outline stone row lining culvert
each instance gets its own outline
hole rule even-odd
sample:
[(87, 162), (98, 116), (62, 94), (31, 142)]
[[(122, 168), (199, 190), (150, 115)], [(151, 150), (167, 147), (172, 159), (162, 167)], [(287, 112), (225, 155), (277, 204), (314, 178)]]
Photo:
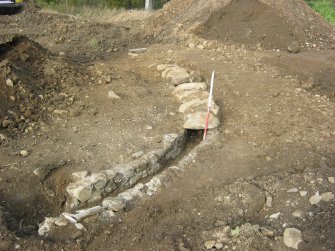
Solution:
[[(136, 159), (128, 163), (119, 164), (110, 169), (89, 174), (88, 171), (73, 172), (71, 177), (72, 181), (66, 188), (66, 199), (65, 212), (57, 217), (46, 217), (44, 221), (39, 224), (38, 235), (48, 238), (52, 238), (54, 232), (59, 232), (59, 228), (67, 227), (70, 223), (74, 223), (76, 228), (82, 232), (86, 229), (80, 222), (84, 219), (94, 215), (105, 221), (114, 217), (123, 211), (128, 204), (135, 205), (137, 201), (155, 196), (158, 192), (167, 187), (173, 177), (183, 175), (185, 169), (194, 159), (198, 152), (205, 146), (209, 144), (215, 139), (216, 131), (211, 131), (206, 140), (202, 141), (176, 163), (171, 164), (176, 158), (181, 156), (189, 139), (192, 130), (204, 130), (207, 109), (208, 95), (206, 82), (196, 81), (200, 78), (194, 78), (183, 68), (176, 65), (164, 64), (162, 65), (157, 65), (157, 70), (161, 72), (162, 78), (168, 81), (175, 86), (173, 94), (180, 105), (178, 112), (184, 114), (184, 122), (183, 127), (186, 131), (182, 134), (167, 134), (163, 136), (162, 147), (141, 155)], [(219, 108), (213, 100), (209, 125), (209, 129), (213, 129), (218, 127), (220, 123), (218, 118), (219, 112)]]

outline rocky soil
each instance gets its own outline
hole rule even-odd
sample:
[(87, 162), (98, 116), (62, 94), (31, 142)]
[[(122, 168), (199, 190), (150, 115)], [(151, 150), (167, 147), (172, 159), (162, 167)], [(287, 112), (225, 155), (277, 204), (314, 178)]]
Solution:
[[(230, 1), (172, 0), (163, 9), (150, 13), (124, 12), (112, 17), (92, 18), (64, 15), (28, 5), (22, 14), (0, 18), (0, 250), (280, 250), (334, 250), (335, 188), (335, 86), (333, 80), (335, 76), (335, 29), (309, 8), (303, 1), (241, 0)], [(215, 85), (207, 139), (202, 140), (212, 71), (215, 71)]]

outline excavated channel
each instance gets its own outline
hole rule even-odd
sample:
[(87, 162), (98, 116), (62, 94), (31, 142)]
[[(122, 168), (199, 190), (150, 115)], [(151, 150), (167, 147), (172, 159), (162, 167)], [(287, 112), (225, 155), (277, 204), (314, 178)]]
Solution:
[[(13, 197), (12, 196), (0, 194), (1, 202), (0, 206), (1, 208), (3, 222), (8, 230), (12, 232), (17, 236), (21, 237), (33, 235), (37, 235), (38, 224), (43, 221), (45, 217), (56, 216), (67, 208), (61, 200), (62, 196), (58, 196), (58, 201), (51, 201), (45, 194), (41, 193), (37, 194), (35, 189), (34, 191), (26, 191), (22, 199), (15, 199), (16, 197), (20, 197), (20, 191), (18, 191), (18, 195)], [(181, 139), (179, 143), (180, 151), (174, 156), (165, 161), (162, 161), (158, 170), (151, 173), (147, 176), (138, 180), (132, 185), (128, 187), (115, 189), (115, 191), (104, 195), (99, 201), (95, 201), (93, 204), (101, 203), (102, 198), (108, 196), (114, 196), (129, 188), (133, 187), (139, 183), (145, 183), (151, 179), (155, 175), (159, 174), (167, 168), (175, 164), (186, 155), (201, 142), (202, 130), (185, 130), (184, 135), (180, 135)], [(57, 175), (62, 175), (57, 172), (54, 172), (47, 178), (57, 180)], [(42, 181), (39, 185), (42, 190), (44, 185)], [(18, 200), (20, 202), (14, 202)]]

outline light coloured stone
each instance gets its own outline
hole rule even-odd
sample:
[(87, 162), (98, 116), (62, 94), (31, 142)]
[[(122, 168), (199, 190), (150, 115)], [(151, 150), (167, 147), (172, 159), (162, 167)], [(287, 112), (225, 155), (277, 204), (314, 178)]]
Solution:
[(311, 204), (312, 205), (318, 204), (322, 199), (322, 196), (319, 195), (319, 192), (316, 192), (315, 195), (311, 196), (311, 199), (310, 197), (309, 201)]
[(291, 53), (299, 53), (301, 50), (299, 43), (295, 41), (293, 41), (288, 47), (288, 51)]
[(5, 141), (7, 138), (5, 135), (0, 133), (0, 141)]
[[(178, 111), (181, 113), (186, 113), (203, 112), (207, 112), (208, 108), (208, 100), (206, 99), (201, 99), (203, 100), (198, 99), (194, 99), (190, 101), (182, 104), (181, 104)], [(217, 106), (215, 102), (212, 99), (211, 104), (211, 113), (217, 116), (219, 112), (219, 106)]]
[(146, 193), (150, 196), (152, 196), (156, 194), (159, 189), (161, 189), (162, 185), (162, 183), (161, 179), (157, 176), (154, 177), (147, 183), (144, 185), (148, 188), (147, 189)]
[(172, 69), (177, 68), (179, 67), (177, 66), (172, 66), (168, 67), (164, 70), (163, 71), (161, 75), (163, 79), (164, 77), (164, 79), (167, 78), (167, 75)]
[(80, 223), (75, 223), (75, 227), (79, 230), (83, 230), (86, 228)]
[[(206, 115), (208, 115), (204, 112), (200, 112), (198, 113), (191, 113), (186, 115), (185, 124), (184, 122), (183, 128), (185, 129), (200, 130), (205, 128), (206, 119)], [(211, 129), (216, 128), (220, 125), (220, 121), (219, 120), (216, 116), (212, 115), (210, 115), (209, 120), (208, 129)]]
[(274, 235), (273, 231), (269, 230), (265, 228), (261, 228), (261, 232), (264, 236), (273, 237)]
[(101, 201), (102, 197), (101, 192), (97, 191), (95, 191), (92, 196), (87, 202), (89, 203), (93, 203)]
[(188, 82), (189, 78), (189, 75), (185, 69), (180, 67), (173, 67), (166, 75), (166, 79), (170, 80), (172, 84), (177, 85), (182, 84)]
[(57, 220), (59, 220), (59, 218), (51, 217), (45, 217), (45, 220), (41, 223), (39, 225), (38, 234), (41, 236), (47, 236), (49, 232), (52, 228)]
[(186, 91), (181, 91), (174, 93), (175, 96), (179, 102), (184, 103), (189, 102), (196, 99), (201, 100), (208, 99), (209, 95), (209, 93), (205, 91), (197, 90), (190, 90)]
[(224, 246), (222, 242), (216, 242), (215, 247), (217, 250), (221, 250)]
[(329, 202), (334, 199), (334, 194), (331, 192), (325, 192), (327, 193), (322, 193), (321, 196), (323, 201), (328, 202)]
[(270, 219), (278, 219), (278, 218), (281, 213), (280, 212), (270, 215)]
[(198, 44), (200, 45), (197, 45), (197, 48), (202, 50), (206, 47), (202, 44)]
[(13, 87), (14, 85), (11, 79), (7, 79), (6, 81), (6, 85), (10, 87)]
[(93, 188), (86, 185), (88, 184), (82, 183), (72, 183), (74, 184), (70, 184), (66, 189), (68, 193), (72, 199), (78, 200), (81, 202), (85, 202), (92, 198), (93, 194), (92, 189)]
[(176, 67), (176, 65), (170, 64), (159, 64), (161, 65), (157, 65), (157, 70), (159, 71), (163, 71), (167, 69), (167, 68)]
[(300, 196), (305, 197), (307, 195), (307, 191), (300, 191)]
[(61, 227), (66, 226), (68, 225), (69, 221), (65, 218), (61, 218), (57, 219), (54, 223), (56, 223), (54, 224)]
[(335, 184), (335, 177), (328, 177), (328, 182), (332, 184)]
[(199, 83), (187, 83), (181, 84), (176, 87), (175, 87), (174, 91), (175, 93), (180, 91), (191, 90), (201, 90), (205, 91), (207, 88), (207, 87), (206, 83), (201, 82)]
[(137, 152), (133, 154), (132, 153), (132, 158), (137, 158), (141, 157), (144, 153), (143, 151), (138, 151), (140, 152)]
[(130, 53), (129, 51), (128, 56), (131, 56), (129, 57), (134, 58), (138, 57), (138, 54), (134, 53)]
[(71, 177), (73, 181), (78, 181), (88, 176), (88, 171), (78, 171), (80, 172), (76, 172), (72, 173)]
[(299, 245), (303, 240), (301, 231), (295, 228), (286, 228), (283, 235), (284, 239), (284, 243), (287, 247), (291, 248), (298, 249)]
[(121, 97), (117, 95), (114, 91), (108, 91), (108, 97), (114, 99), (121, 99)]
[(22, 150), (21, 152), (20, 150), (20, 155), (23, 157), (27, 157), (29, 154), (30, 153), (26, 150)]
[(305, 212), (299, 209), (297, 210), (295, 210), (292, 214), (293, 217), (298, 218), (303, 218), (305, 214)]
[(129, 49), (129, 53), (143, 53), (147, 51), (149, 49), (147, 48), (136, 48), (134, 49)]
[(216, 241), (214, 240), (208, 240), (210, 241), (206, 241), (204, 244), (205, 248), (208, 250), (212, 249), (215, 245), (216, 243)]
[(292, 188), (286, 191), (289, 193), (294, 193), (298, 192), (298, 189), (296, 188)]
[(103, 207), (107, 207), (109, 209), (114, 211), (115, 212), (121, 211), (126, 205), (126, 201), (123, 200), (123, 199), (116, 197), (108, 197), (110, 198), (105, 198), (102, 203)]
[(189, 48), (194, 49), (196, 47), (194, 43), (189, 43), (188, 46)]

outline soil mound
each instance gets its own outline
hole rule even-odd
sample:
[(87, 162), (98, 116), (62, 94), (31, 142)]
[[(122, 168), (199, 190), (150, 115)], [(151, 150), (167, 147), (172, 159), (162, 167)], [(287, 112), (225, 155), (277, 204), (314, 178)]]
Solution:
[[(73, 96), (62, 93), (63, 86), (75, 79), (81, 78), (76, 72), (49, 52), (43, 48), (37, 43), (25, 37), (15, 37), (12, 41), (0, 46), (0, 66), (2, 74), (0, 78), (0, 130), (7, 130), (6, 135), (14, 135), (20, 132), (26, 132), (34, 130), (37, 126), (37, 122), (46, 121), (51, 113), (58, 109), (60, 112), (73, 104)], [(77, 84), (82, 81), (76, 81)]]
[[(320, 46), (319, 42), (323, 40), (321, 33), (325, 34), (325, 40), (327, 40), (326, 30), (328, 26), (324, 26), (319, 25), (319, 30), (315, 32), (306, 30), (303, 23), (298, 20), (291, 20), (289, 16), (278, 10), (278, 6), (273, 6), (264, 3), (258, 0), (235, 0), (228, 5), (215, 11), (204, 24), (198, 27), (194, 32), (201, 37), (214, 40), (228, 41), (253, 47), (261, 47), (267, 49), (279, 49), (286, 50), (294, 40), (302, 44), (316, 43)], [(308, 13), (308, 5), (298, 7)], [(310, 27), (318, 26), (319, 22), (313, 20)], [(311, 19), (305, 22), (306, 23), (311, 22)], [(289, 7), (286, 11), (290, 11)]]
[(267, 49), (286, 49), (292, 41), (300, 41), (302, 36), (298, 30), (290, 24), (287, 18), (281, 16), (272, 8), (256, 0), (238, 0), (233, 2), (226, 7), (220, 9), (213, 14), (198, 32), (200, 36), (211, 39), (226, 40), (241, 44), (260, 46)]

